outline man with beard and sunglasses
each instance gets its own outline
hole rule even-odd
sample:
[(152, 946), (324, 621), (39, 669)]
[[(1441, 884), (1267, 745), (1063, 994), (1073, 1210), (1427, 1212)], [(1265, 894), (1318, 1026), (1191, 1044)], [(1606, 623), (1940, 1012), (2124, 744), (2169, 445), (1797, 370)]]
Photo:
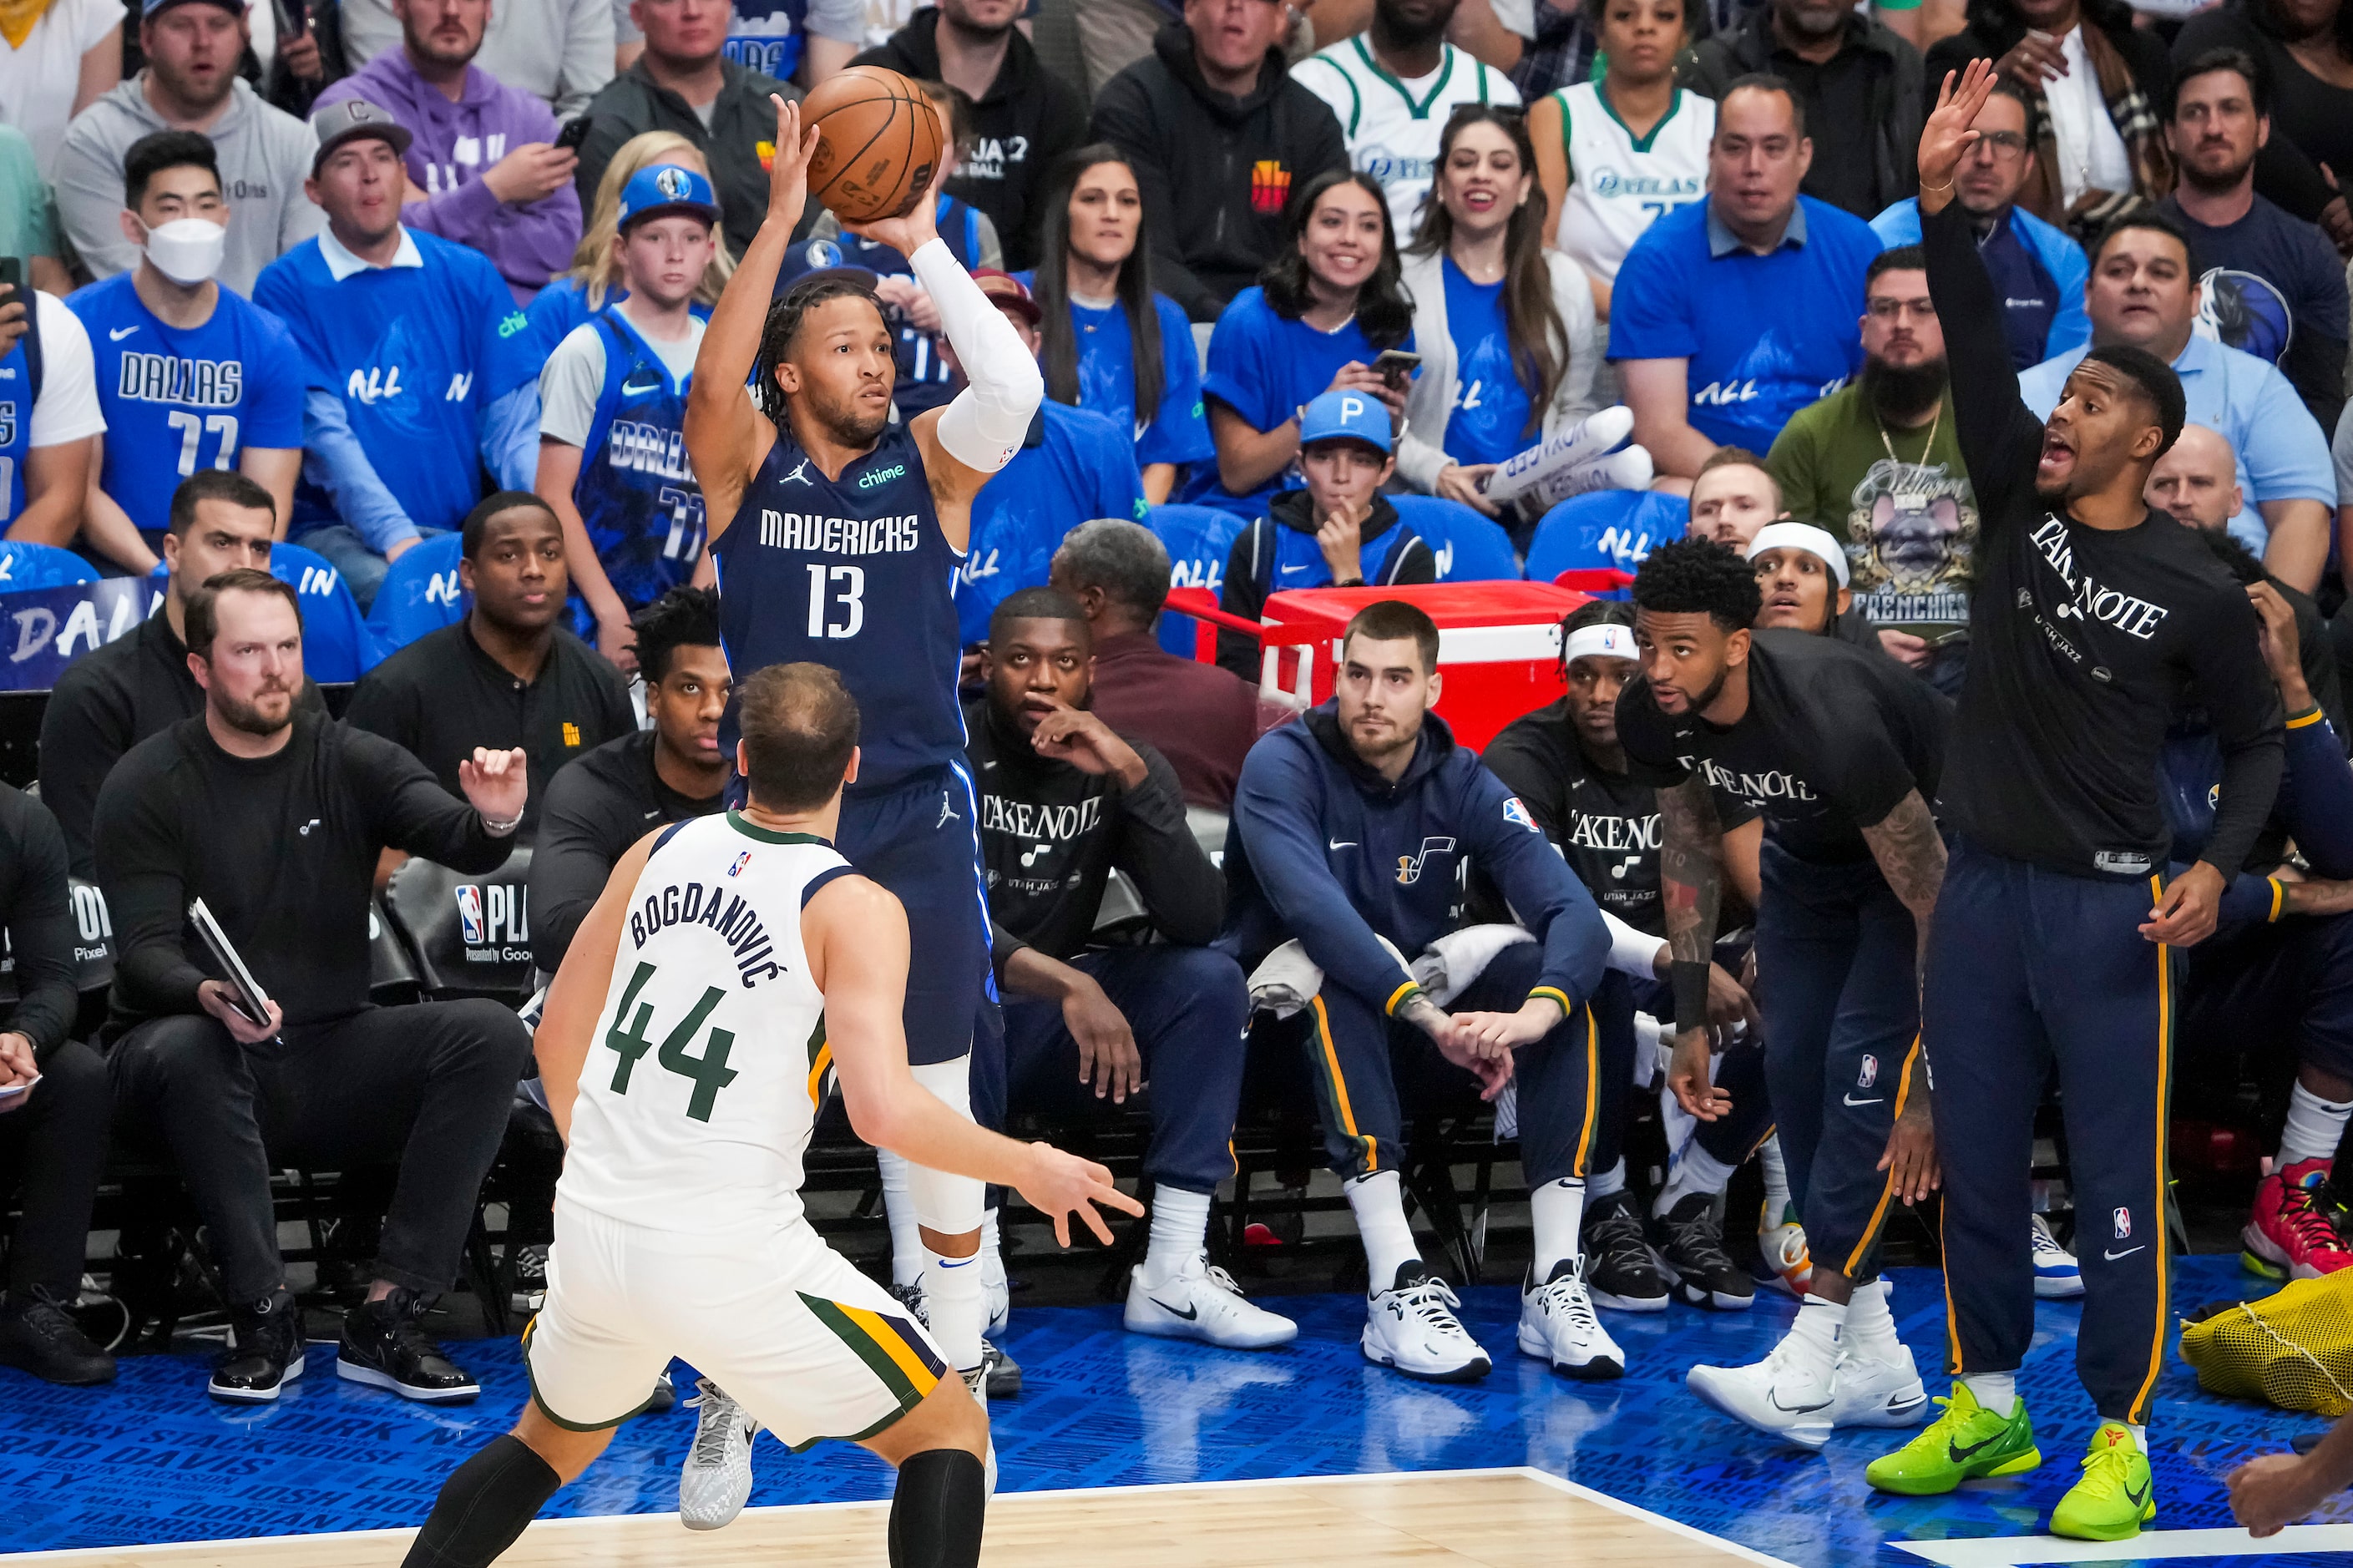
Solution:
[[(2182, 381), (2156, 353), (2124, 342), (2103, 343), (2072, 365), (2047, 423), (2027, 406), (1999, 334), (1957, 331), (1948, 343), (1961, 450), (1984, 509), (1971, 605), (1971, 651), (1939, 802), (1955, 843), (1929, 931), (1923, 998), (1924, 1041), (1936, 1065), (1935, 1121), (1947, 1194), (1942, 1222), (1954, 1379), (1943, 1415), (1912, 1442), (1868, 1466), (1873, 1487), (1906, 1495), (1946, 1494), (1968, 1479), (2025, 1473), (2042, 1461), (2016, 1376), (2033, 1333), (2030, 1171), (2035, 1108), (2054, 1060), (2065, 1100), (2085, 1300), (2076, 1367), (2099, 1416), (2077, 1481), (2051, 1516), (2052, 1533), (2103, 1542), (2131, 1539), (2155, 1513), (2147, 1428), (2169, 1335), (2166, 1142), (2179, 949), (2213, 932), (2222, 895), (2270, 813), (2284, 764), (2281, 703), (2259, 653), (2255, 608), (2198, 533), (2149, 509), (2143, 488), (2185, 423)], [(1954, 322), (1994, 321), (1999, 302), (1952, 184), (1992, 82), (1987, 61), (1945, 80), (1918, 152), (1925, 249), (1938, 315)], [(2158, 796), (2159, 763), (2168, 721), (2193, 701), (2210, 715), (2221, 764), (2211, 834), (2197, 863), (2168, 878), (2171, 838)]]
[[(100, 792), (94, 831), (99, 871), (121, 943), (105, 1040), (120, 1136), (176, 1165), (210, 1234), (234, 1339), (207, 1391), (227, 1404), (272, 1403), (305, 1368), (305, 1337), (280, 1252), (269, 1179), (278, 1166), (391, 1162), (399, 1169), (365, 1303), (344, 1314), (338, 1374), (427, 1404), (470, 1401), (480, 1388), (424, 1334), (419, 1321), (458, 1273), (480, 1183), (497, 1152), (532, 1037), (511, 1008), (483, 998), (380, 1008), (370, 1004), (370, 889), (381, 850), (393, 847), (478, 876), (506, 860), (527, 799), (523, 752), (480, 751), (459, 766), (460, 801), (396, 744), (302, 709), (302, 627), (294, 589), (262, 571), (242, 567), (214, 577), (189, 597), (185, 616), (187, 667), (206, 693), (203, 711), (133, 746)], [(259, 1021), (246, 1011), (190, 927), (191, 902), (201, 899), (269, 999)]]

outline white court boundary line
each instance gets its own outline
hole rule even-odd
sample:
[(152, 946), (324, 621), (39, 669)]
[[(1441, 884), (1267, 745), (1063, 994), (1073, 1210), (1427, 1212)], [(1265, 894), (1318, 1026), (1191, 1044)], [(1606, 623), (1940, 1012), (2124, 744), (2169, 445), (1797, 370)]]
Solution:
[[(1763, 1568), (1796, 1568), (1793, 1564), (1530, 1466), (1443, 1470), (1396, 1470), (1345, 1474), (1084, 1487), (1000, 1493), (1003, 1499), (1071, 1499), (1109, 1494), (1126, 1496), (1161, 1492), (1357, 1484), (1401, 1479), (1518, 1477), (1650, 1524), (1668, 1533), (1715, 1548)], [(169, 1559), (217, 1553), (223, 1547), (288, 1541), (330, 1543), (410, 1536), (414, 1526), (291, 1535), (217, 1538), (134, 1546), (68, 1548), (24, 1553), (0, 1553), (0, 1563), (33, 1564), (69, 1557), (88, 1559), (93, 1552), (136, 1552), (143, 1557)], [(659, 1511), (638, 1514), (598, 1515), (533, 1521), (533, 1531), (572, 1532), (625, 1520), (664, 1517)], [(743, 1510), (747, 1516), (888, 1507), (888, 1499), (760, 1506)], [(1953, 1563), (1950, 1568), (1991, 1568), (1991, 1563)], [(2337, 1528), (2353, 1539), (2352, 1525)]]
[(1888, 1542), (1884, 1543), (1950, 1568), (2016, 1568), (2022, 1564), (2130, 1561), (2163, 1558), (2224, 1557), (2324, 1552), (2353, 1552), (2353, 1524), (2289, 1526), (2272, 1537), (2258, 1540), (2240, 1527), (2146, 1531), (2132, 1538), (2116, 1542), (2084, 1542), (2046, 1535)]

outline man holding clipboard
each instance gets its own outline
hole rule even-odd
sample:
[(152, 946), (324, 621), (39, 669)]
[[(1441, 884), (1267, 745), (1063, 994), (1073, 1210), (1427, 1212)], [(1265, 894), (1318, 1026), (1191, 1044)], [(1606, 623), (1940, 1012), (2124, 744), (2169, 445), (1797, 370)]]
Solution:
[(296, 707), (302, 684), (301, 617), (291, 591), (267, 573), (242, 569), (210, 578), (185, 606), (188, 668), (206, 695), (205, 710), (132, 747), (99, 794), (92, 840), (121, 946), (105, 1037), (121, 1131), (175, 1163), (212, 1234), (231, 1311), (234, 1347), (207, 1386), (224, 1403), (268, 1403), (306, 1368), (301, 1326), (284, 1280), (268, 1184), (280, 1163), (396, 1162), (399, 1168), (367, 1302), (345, 1316), (336, 1370), (343, 1377), (433, 1404), (471, 1400), (480, 1390), (423, 1332), (418, 1321), (455, 1278), (480, 1182), (495, 1155), (531, 1039), (520, 1018), (493, 1001), (471, 1000), (381, 1009), (369, 1005), (368, 902), (378, 854), (391, 847), (480, 876), (504, 863), (527, 796), (522, 752), (480, 751), (459, 769), (462, 802), (396, 744)]

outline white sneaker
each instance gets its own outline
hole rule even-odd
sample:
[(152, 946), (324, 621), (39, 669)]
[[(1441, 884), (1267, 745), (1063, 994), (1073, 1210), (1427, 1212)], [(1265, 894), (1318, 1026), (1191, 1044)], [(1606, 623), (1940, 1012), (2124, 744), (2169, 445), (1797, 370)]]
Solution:
[(1687, 1374), (1687, 1384), (1699, 1398), (1720, 1412), (1756, 1429), (1783, 1438), (1809, 1449), (1820, 1450), (1831, 1435), (1837, 1394), (1837, 1368), (1822, 1369), (1817, 1357), (1799, 1350), (1792, 1336), (1785, 1337), (1762, 1362), (1745, 1367), (1694, 1366)]
[(1250, 1303), (1227, 1271), (1198, 1258), (1191, 1267), (1147, 1289), (1141, 1265), (1132, 1270), (1123, 1320), (1129, 1331), (1164, 1337), (1191, 1339), (1224, 1348), (1252, 1351), (1289, 1343), (1298, 1336), (1295, 1322)]
[(1584, 1277), (1584, 1259), (1580, 1257), (1556, 1262), (1549, 1279), (1539, 1287), (1531, 1281), (1523, 1289), (1516, 1343), (1523, 1352), (1546, 1361), (1556, 1373), (1574, 1379), (1594, 1381), (1615, 1379), (1623, 1376), (1626, 1355), (1597, 1319)]
[(2031, 1224), (2031, 1246), (2035, 1295), (2049, 1300), (2079, 1297), (2085, 1292), (2077, 1258), (2056, 1242), (2043, 1215), (2034, 1215)]
[(744, 1506), (753, 1485), (750, 1446), (761, 1425), (709, 1378), (700, 1378), (697, 1384), (700, 1394), (685, 1403), (699, 1407), (698, 1427), (680, 1475), (679, 1510), (681, 1523), (690, 1530), (716, 1530), (733, 1522)]
[(1829, 1416), (1837, 1426), (1912, 1427), (1920, 1424), (1929, 1406), (1911, 1351), (1898, 1343), (1895, 1359), (1882, 1359), (1852, 1350), (1843, 1352), (1836, 1371), (1835, 1394)]
[(1399, 1266), (1393, 1286), (1375, 1291), (1367, 1300), (1367, 1321), (1359, 1342), (1362, 1353), (1373, 1363), (1392, 1367), (1410, 1376), (1435, 1382), (1467, 1382), (1483, 1378), (1492, 1369), (1491, 1359), (1461, 1326), (1453, 1310), (1461, 1304), (1453, 1290), (1418, 1259)]

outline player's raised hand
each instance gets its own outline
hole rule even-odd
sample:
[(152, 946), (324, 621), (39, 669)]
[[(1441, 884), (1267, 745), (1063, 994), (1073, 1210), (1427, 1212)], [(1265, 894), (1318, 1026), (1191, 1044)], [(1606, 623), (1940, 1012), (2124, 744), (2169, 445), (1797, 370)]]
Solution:
[(1917, 157), (1921, 210), (1925, 215), (1939, 211), (1953, 196), (1954, 179), (1961, 160), (1979, 137), (1972, 124), (1991, 94), (1995, 79), (1992, 63), (1981, 58), (1970, 60), (1961, 73), (1947, 72), (1938, 92), (1936, 106), (1926, 121), (1919, 141)]
[(488, 823), (512, 823), (522, 816), (528, 792), (526, 754), (522, 749), (497, 750), (477, 747), (471, 760), (461, 761), (459, 769), (460, 785), (467, 798)]
[(1070, 1244), (1069, 1216), (1075, 1212), (1098, 1239), (1108, 1245), (1114, 1239), (1098, 1210), (1098, 1205), (1110, 1207), (1137, 1217), (1145, 1212), (1141, 1203), (1118, 1190), (1111, 1172), (1105, 1167), (1040, 1142), (1029, 1144), (1033, 1173), (1014, 1184), (1024, 1200), (1051, 1219), (1058, 1245), (1067, 1247)]
[(819, 134), (813, 129), (803, 132), (799, 104), (773, 92), (770, 99), (777, 110), (777, 127), (770, 167), (771, 185), (767, 217), (783, 225), (788, 232), (797, 228), (807, 200), (807, 167), (816, 149)]

